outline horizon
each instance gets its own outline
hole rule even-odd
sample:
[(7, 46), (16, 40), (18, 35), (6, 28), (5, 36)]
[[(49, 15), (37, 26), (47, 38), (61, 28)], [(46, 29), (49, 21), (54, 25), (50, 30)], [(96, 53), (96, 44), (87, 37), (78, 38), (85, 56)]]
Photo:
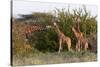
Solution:
[(91, 16), (97, 16), (98, 11), (97, 10), (97, 6), (89, 5), (75, 4), (60, 3), (55, 2), (57, 3), (51, 2), (44, 2), (30, 1), (18, 1), (14, 0), (12, 6), (13, 4), (12, 10), (13, 8), (13, 16), (15, 17), (19, 17), (20, 14), (26, 14), (24, 15), (31, 14), (34, 12), (49, 12), (53, 13), (54, 11), (54, 9), (55, 11), (57, 7), (57, 9), (61, 9), (65, 8), (65, 10), (69, 10), (67, 9), (69, 8), (70, 13), (73, 13), (73, 9), (75, 9), (79, 10), (79, 8), (82, 8), (83, 10), (83, 6), (85, 6), (87, 11), (89, 12)]

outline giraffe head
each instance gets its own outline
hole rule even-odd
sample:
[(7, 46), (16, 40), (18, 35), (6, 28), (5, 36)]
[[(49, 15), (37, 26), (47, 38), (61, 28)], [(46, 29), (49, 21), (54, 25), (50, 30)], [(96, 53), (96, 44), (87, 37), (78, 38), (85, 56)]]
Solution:
[(53, 28), (56, 30), (58, 27), (57, 23), (55, 21), (53, 24)]
[(54, 26), (58, 25), (55, 23), (57, 22), (52, 23), (54, 24)]
[(76, 22), (80, 22), (81, 20), (79, 15), (75, 15), (77, 16), (74, 18)]

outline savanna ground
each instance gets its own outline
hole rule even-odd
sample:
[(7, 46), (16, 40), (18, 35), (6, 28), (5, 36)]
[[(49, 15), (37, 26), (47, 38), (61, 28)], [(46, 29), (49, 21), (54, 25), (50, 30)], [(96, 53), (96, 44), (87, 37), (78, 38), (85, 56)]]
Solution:
[(31, 65), (46, 64), (52, 64), (67, 63), (71, 63), (86, 62), (92, 62), (97, 61), (97, 55), (94, 53), (88, 51), (86, 52), (61, 52), (59, 55), (57, 52), (49, 53), (40, 53), (32, 54), (34, 53), (25, 54), (21, 56), (19, 55), (20, 56), (14, 55), (13, 58), (13, 65)]
[[(13, 18), (12, 23), (12, 56), (12, 65), (29, 65), (46, 64), (52, 64), (65, 63), (88, 62), (97, 61), (97, 36), (96, 38), (97, 28), (96, 22), (97, 23), (96, 17), (91, 16), (87, 11), (85, 7), (83, 11), (81, 12), (77, 10), (73, 10), (74, 14), (72, 14), (68, 11), (63, 10), (65, 9), (59, 10), (57, 10), (58, 17), (53, 16), (51, 13), (39, 13), (37, 12), (30, 15), (23, 15), (21, 16), (25, 19), (21, 19)], [(72, 42), (72, 48), (75, 49), (71, 52), (70, 53), (67, 49), (66, 50), (67, 46), (64, 46), (64, 49), (58, 55), (58, 38), (56, 32), (51, 29), (45, 30), (47, 31), (40, 32), (36, 32), (36, 34), (34, 34), (34, 31), (32, 37), (28, 39), (28, 43), (26, 40), (22, 35), (24, 30), (27, 26), (31, 26), (32, 23), (39, 23), (43, 24), (52, 25), (51, 20), (54, 20), (56, 17), (56, 20), (60, 20), (57, 23), (61, 31), (63, 31), (65, 35), (69, 36), (71, 38)], [(73, 21), (73, 17), (74, 18), (77, 13), (79, 15), (81, 20), (80, 25), (80, 29), (83, 33), (86, 38), (87, 38), (89, 43), (89, 47), (88, 51), (83, 51), (83, 50), (80, 52), (75, 51), (76, 39), (72, 31), (71, 30), (71, 26), (72, 28), (75, 24), (75, 21)]]

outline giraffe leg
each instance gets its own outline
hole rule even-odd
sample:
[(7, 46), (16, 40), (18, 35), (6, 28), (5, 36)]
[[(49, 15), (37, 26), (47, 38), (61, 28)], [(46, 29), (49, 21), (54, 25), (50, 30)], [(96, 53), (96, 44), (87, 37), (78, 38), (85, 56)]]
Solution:
[(87, 51), (88, 45), (87, 41), (84, 46), (84, 50)]
[(78, 40), (78, 43), (76, 45), (76, 50), (79, 51), (80, 51), (80, 40)]
[(78, 46), (78, 50), (80, 53), (80, 41), (79, 39)]
[(76, 51), (78, 51), (78, 41), (76, 44)]
[(69, 39), (68, 43), (67, 41), (68, 51), (71, 51), (71, 40)]
[(62, 39), (59, 39), (59, 48), (58, 52), (59, 54), (62, 48), (62, 44), (61, 46), (62, 42)]
[(76, 43), (76, 51), (78, 51), (78, 43)]

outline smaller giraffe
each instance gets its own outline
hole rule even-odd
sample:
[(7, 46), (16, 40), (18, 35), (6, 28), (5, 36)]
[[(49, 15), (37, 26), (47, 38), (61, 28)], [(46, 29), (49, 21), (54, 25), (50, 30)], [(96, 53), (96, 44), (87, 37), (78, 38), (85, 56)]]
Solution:
[(76, 36), (78, 42), (77, 42), (76, 46), (76, 50), (80, 51), (80, 48), (83, 47), (85, 51), (86, 49), (87, 51), (88, 46), (88, 42), (85, 37), (84, 37), (82, 32), (75, 31), (77, 30), (73, 27), (72, 26), (72, 31), (73, 31), (75, 36)]
[(56, 23), (55, 21), (54, 24), (54, 30), (57, 32), (59, 40), (59, 48), (58, 52), (59, 54), (62, 48), (62, 43), (66, 43), (67, 47), (68, 45), (68, 50), (71, 51), (71, 39), (67, 36), (65, 36), (63, 32), (61, 32), (57, 24)]

